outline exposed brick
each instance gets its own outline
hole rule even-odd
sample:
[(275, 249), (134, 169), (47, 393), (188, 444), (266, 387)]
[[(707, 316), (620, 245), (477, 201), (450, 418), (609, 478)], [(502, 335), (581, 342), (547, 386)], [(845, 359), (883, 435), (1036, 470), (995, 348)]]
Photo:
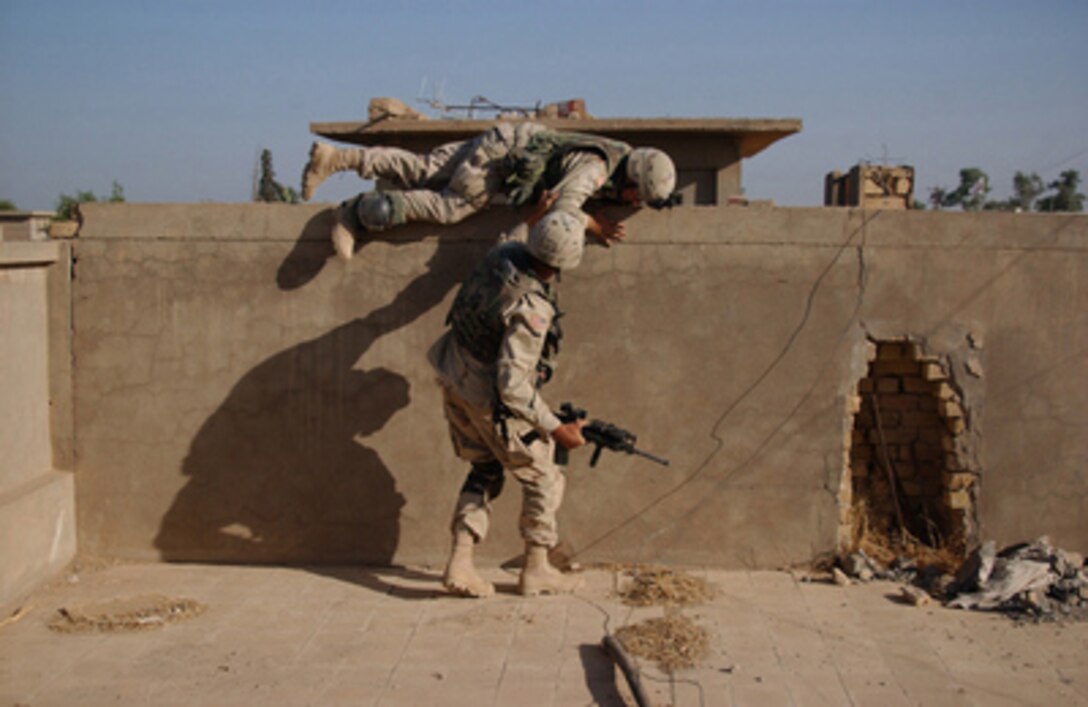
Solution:
[(896, 476), (901, 479), (911, 479), (918, 476), (917, 470), (914, 464), (908, 461), (900, 461), (893, 464), (895, 470)]
[(859, 393), (867, 393), (873, 391), (873, 384), (870, 378), (866, 377), (859, 381), (857, 389)]
[(878, 376), (889, 375), (899, 375), (916, 376), (920, 374), (919, 364), (915, 361), (908, 359), (896, 359), (892, 360), (877, 360), (872, 366), (872, 375)]
[(964, 414), (962, 407), (956, 402), (952, 400), (942, 400), (939, 406), (940, 413), (947, 418), (962, 418)]
[(957, 510), (967, 509), (971, 505), (969, 492), (966, 490), (959, 490), (955, 491), (947, 490), (943, 495), (944, 504), (949, 508)]
[(918, 399), (917, 408), (921, 411), (933, 414), (938, 414), (938, 400), (930, 394), (924, 394), (916, 396)]
[(958, 472), (956, 473), (948, 473), (944, 475), (944, 485), (947, 491), (954, 492), (967, 490), (974, 483), (976, 478), (974, 474)]
[(851, 458), (856, 461), (868, 461), (873, 459), (874, 455), (872, 447), (868, 445), (855, 445), (851, 451)]
[(908, 358), (910, 354), (907, 345), (902, 342), (880, 342), (877, 347), (877, 361)]
[(944, 486), (940, 474), (930, 475), (920, 475), (924, 493), (929, 497), (939, 497), (944, 491)]
[(876, 382), (876, 391), (879, 393), (898, 393), (901, 389), (901, 381), (897, 378), (879, 378)]
[(885, 429), (897, 428), (901, 426), (901, 412), (894, 410), (881, 410), (881, 424)]
[(904, 392), (913, 393), (921, 393), (932, 394), (933, 384), (919, 377), (903, 378), (902, 384)]
[(902, 486), (904, 493), (912, 497), (917, 497), (922, 495), (922, 485), (913, 479), (902, 480)]
[(919, 401), (919, 396), (915, 395), (890, 395), (879, 397), (879, 405), (882, 410), (913, 410), (918, 409)]
[(947, 379), (947, 374), (942, 365), (935, 362), (927, 362), (921, 364), (921, 374), (924, 379), (928, 381), (939, 381)]
[(959, 396), (956, 390), (948, 383), (943, 381), (935, 384), (934, 395), (941, 400), (945, 401), (950, 400), (958, 400)]
[(903, 426), (909, 426), (921, 428), (937, 428), (941, 426), (941, 420), (937, 412), (905, 411), (902, 415), (901, 421)]
[(915, 458), (919, 460), (930, 461), (943, 461), (945, 454), (942, 448), (938, 445), (918, 443), (914, 447)]
[(856, 479), (863, 478), (868, 476), (871, 468), (870, 464), (866, 461), (854, 459), (851, 464), (851, 476)]
[(919, 441), (925, 444), (940, 448), (941, 447), (944, 434), (940, 429), (919, 429), (917, 432), (917, 437)]
[(965, 467), (958, 454), (951, 452), (945, 452), (945, 468), (951, 471), (962, 471)]
[(869, 433), (869, 441), (874, 444), (879, 444), (882, 442), (891, 445), (913, 442), (917, 438), (918, 430), (907, 428), (897, 428), (895, 429), (885, 429), (882, 437), (879, 430), (871, 430)]

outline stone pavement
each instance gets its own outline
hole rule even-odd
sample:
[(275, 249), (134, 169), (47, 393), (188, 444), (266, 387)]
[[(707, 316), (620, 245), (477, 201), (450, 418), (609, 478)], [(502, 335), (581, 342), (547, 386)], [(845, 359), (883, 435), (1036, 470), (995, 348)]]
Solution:
[[(500, 594), (489, 600), (456, 599), (439, 593), (438, 572), (426, 569), (294, 568), (122, 563), (76, 574), (77, 582), (62, 579), (28, 599), (21, 617), (0, 627), (0, 705), (198, 704), (355, 705), (624, 705), (622, 677), (598, 646), (606, 631), (662, 614), (662, 608), (631, 609), (612, 596), (617, 576), (606, 570), (586, 571), (587, 586), (576, 596), (524, 599), (512, 593), (516, 577), (497, 569), (488, 575), (500, 584)], [(787, 572), (699, 572), (719, 589), (716, 600), (683, 612), (710, 632), (710, 654), (697, 669), (680, 672), (671, 684), (652, 666), (641, 666), (655, 705), (1088, 705), (1088, 624), (1019, 625), (1000, 615), (903, 605), (893, 599), (898, 587), (884, 582), (844, 587), (798, 581)], [(206, 605), (203, 615), (156, 630), (124, 633), (64, 634), (47, 629), (58, 608), (148, 594), (192, 598)]]

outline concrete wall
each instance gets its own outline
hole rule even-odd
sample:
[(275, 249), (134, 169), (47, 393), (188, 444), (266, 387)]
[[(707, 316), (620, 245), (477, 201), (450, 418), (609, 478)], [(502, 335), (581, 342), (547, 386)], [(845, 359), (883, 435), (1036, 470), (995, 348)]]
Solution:
[(62, 246), (53, 243), (5, 242), (0, 243), (0, 462), (0, 606), (14, 600), (65, 565), (74, 556), (76, 535), (72, 473), (55, 471), (51, 433), (50, 353), (49, 274), (61, 257)]
[[(633, 457), (607, 456), (591, 471), (587, 452), (574, 453), (561, 532), (589, 560), (638, 560), (771, 568), (806, 561), (837, 546), (857, 383), (865, 376), (872, 341), (908, 337), (928, 355), (941, 358), (961, 392), (980, 472), (975, 494), (980, 535), (1004, 543), (1048, 533), (1060, 547), (1088, 551), (1088, 218), (1077, 216), (686, 207), (667, 212), (640, 211), (628, 221), (629, 243), (611, 249), (591, 248), (579, 269), (564, 276), (560, 294), (566, 332), (558, 377), (544, 392), (552, 403), (571, 400), (638, 433), (640, 445), (673, 461), (667, 469)], [(325, 239), (331, 213), (324, 206), (248, 205), (87, 205), (78, 239), (73, 292), (77, 503), (81, 544), (89, 551), (152, 559), (336, 562), (439, 562), (447, 549), (449, 513), (465, 469), (452, 455), (425, 351), (440, 332), (457, 284), (513, 215), (497, 210), (445, 231), (413, 225), (367, 243), (351, 262), (338, 261)], [(497, 503), (495, 531), (483, 551), (501, 560), (517, 552), (515, 483)]]

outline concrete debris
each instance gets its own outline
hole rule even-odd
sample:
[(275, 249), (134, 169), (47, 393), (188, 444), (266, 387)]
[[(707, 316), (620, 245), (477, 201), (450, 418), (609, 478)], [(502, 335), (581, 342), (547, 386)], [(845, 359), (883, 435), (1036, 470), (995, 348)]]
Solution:
[(906, 603), (919, 607), (928, 605), (931, 601), (930, 595), (920, 588), (907, 585), (903, 585), (900, 590), (902, 600)]
[(887, 565), (872, 557), (863, 550), (859, 550), (839, 559), (840, 568), (850, 579), (862, 582), (869, 582), (877, 579), (911, 584), (916, 582), (920, 575), (929, 576), (930, 570), (919, 572), (917, 561), (905, 555), (898, 556)]
[(959, 588), (964, 588), (969, 591), (973, 591), (984, 584), (992, 573), (997, 554), (995, 542), (991, 540), (985, 542), (968, 557), (956, 572), (954, 587)]
[(1067, 619), (1088, 621), (1088, 602), (1084, 599), (1088, 590), (1088, 573), (1083, 555), (1054, 548), (1046, 536), (1032, 542), (1014, 545), (995, 553), (993, 542), (986, 543), (968, 558), (957, 574), (957, 582), (952, 588), (947, 606), (957, 608), (999, 611), (1039, 621)]
[(847, 575), (860, 581), (865, 582), (872, 581), (876, 575), (874, 569), (876, 565), (862, 550), (848, 555), (844, 562), (845, 565), (844, 570)]
[(862, 550), (840, 557), (832, 575), (834, 583), (844, 586), (852, 581), (867, 582), (873, 579), (898, 582), (903, 585), (900, 598), (904, 603), (921, 606), (936, 598), (952, 608), (999, 611), (1031, 620), (1088, 620), (1088, 571), (1082, 554), (1054, 548), (1048, 537), (1044, 536), (1031, 543), (1020, 543), (998, 551), (993, 541), (985, 542), (965, 559), (952, 576), (936, 566), (925, 566), (906, 556), (899, 556), (887, 566)]

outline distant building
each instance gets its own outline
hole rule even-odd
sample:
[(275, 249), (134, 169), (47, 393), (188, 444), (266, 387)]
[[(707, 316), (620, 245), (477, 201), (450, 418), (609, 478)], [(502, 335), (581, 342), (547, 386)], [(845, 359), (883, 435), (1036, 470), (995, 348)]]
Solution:
[(54, 214), (52, 211), (27, 211), (13, 210), (11, 211), (0, 211), (0, 241), (43, 241), (48, 239), (48, 230)]
[(859, 164), (854, 166), (845, 176), (837, 170), (826, 174), (824, 206), (848, 206), (875, 209), (908, 209), (912, 207), (914, 196), (914, 168), (910, 166), (883, 166)]

